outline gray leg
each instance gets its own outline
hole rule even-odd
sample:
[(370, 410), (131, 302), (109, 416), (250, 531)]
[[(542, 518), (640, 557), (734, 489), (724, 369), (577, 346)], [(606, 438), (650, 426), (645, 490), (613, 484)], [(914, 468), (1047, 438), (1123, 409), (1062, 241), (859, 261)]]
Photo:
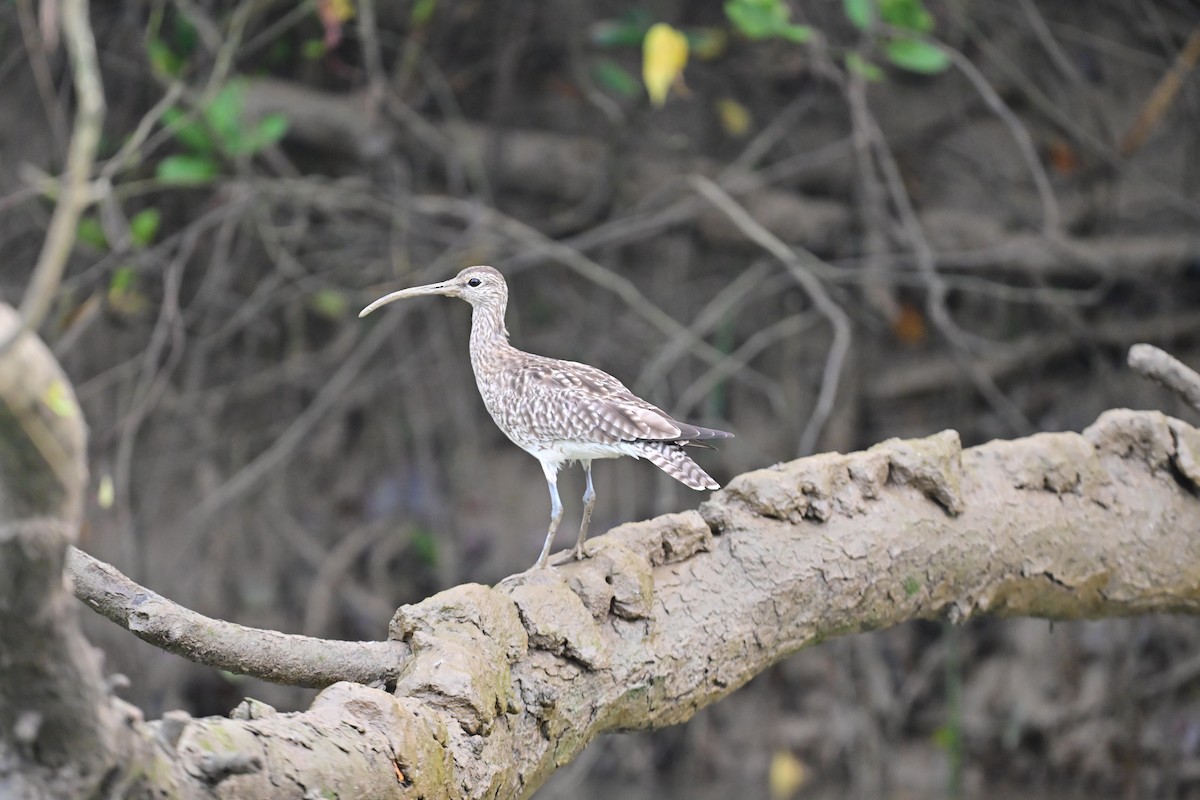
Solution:
[(547, 566), (548, 555), (558, 526), (561, 520), (563, 509), (557, 488), (556, 478), (557, 470), (552, 470), (549, 466), (543, 465), (547, 480), (551, 498), (551, 518), (547, 535), (545, 542), (534, 568), (543, 568)]
[(591, 461), (582, 461), (586, 476), (586, 488), (583, 496), (584, 506), (581, 526), (577, 542), (572, 552), (573, 559), (581, 560), (587, 557), (584, 547), (591, 516), (595, 501), (595, 493), (592, 480)]

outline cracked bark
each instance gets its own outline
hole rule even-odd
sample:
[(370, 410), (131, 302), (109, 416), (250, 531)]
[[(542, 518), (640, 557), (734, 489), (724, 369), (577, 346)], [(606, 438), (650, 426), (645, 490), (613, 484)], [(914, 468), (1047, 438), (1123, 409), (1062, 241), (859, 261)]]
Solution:
[[(82, 423), (48, 386), (62, 377), (47, 351), (28, 335), (0, 365), (3, 434), (0, 438), (0, 569), (10, 573), (0, 588), (0, 796), (80, 797), (103, 791), (112, 796), (259, 798), (335, 795), (398, 798), (525, 797), (601, 732), (675, 724), (733, 691), (776, 660), (827, 638), (927, 617), (962, 621), (981, 613), (1070, 618), (1167, 611), (1195, 613), (1200, 605), (1200, 431), (1156, 412), (1111, 411), (1083, 433), (1052, 433), (962, 450), (952, 430), (919, 440), (891, 440), (861, 453), (820, 455), (741, 475), (699, 509), (618, 527), (592, 542), (592, 559), (551, 570), (522, 573), (494, 587), (466, 584), (397, 611), (388, 636), (405, 655), (392, 693), (345, 681), (328, 686), (306, 712), (285, 714), (248, 700), (228, 718), (193, 719), (178, 711), (149, 724), (107, 692), (92, 652), (77, 632), (59, 575), (82, 488)], [(68, 460), (34, 469), (50, 448), (29, 444), (30, 419), (65, 428)]]

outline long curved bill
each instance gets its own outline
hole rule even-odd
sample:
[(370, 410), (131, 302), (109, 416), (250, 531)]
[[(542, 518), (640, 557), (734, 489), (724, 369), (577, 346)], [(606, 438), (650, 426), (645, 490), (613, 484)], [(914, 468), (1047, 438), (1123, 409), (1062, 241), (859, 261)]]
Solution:
[(379, 308), (394, 301), (411, 297), (430, 295), (439, 295), (456, 296), (460, 293), (458, 288), (451, 280), (437, 283), (400, 290), (381, 297), (371, 303), (362, 310), (358, 316), (362, 318)]

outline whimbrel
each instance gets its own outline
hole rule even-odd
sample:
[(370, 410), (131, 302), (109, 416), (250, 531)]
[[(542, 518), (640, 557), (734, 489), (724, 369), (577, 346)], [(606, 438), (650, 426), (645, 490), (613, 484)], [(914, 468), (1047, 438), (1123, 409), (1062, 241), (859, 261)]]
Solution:
[(628, 456), (647, 459), (682, 484), (697, 490), (720, 488), (682, 449), (709, 440), (731, 438), (732, 434), (677, 421), (655, 406), (631, 393), (618, 379), (588, 365), (523, 352), (510, 345), (504, 319), (509, 293), (502, 274), (490, 266), (471, 266), (448, 281), (396, 291), (374, 301), (360, 312), (360, 318), (384, 305), (400, 299), (426, 295), (442, 295), (461, 298), (473, 306), (469, 353), (479, 391), (494, 422), (510, 440), (539, 460), (551, 494), (551, 518), (545, 542), (534, 568), (544, 567), (563, 511), (557, 487), (557, 474), (566, 463), (580, 461), (587, 478), (580, 534), (570, 557), (585, 558), (584, 544), (595, 500), (591, 469), (592, 460)]

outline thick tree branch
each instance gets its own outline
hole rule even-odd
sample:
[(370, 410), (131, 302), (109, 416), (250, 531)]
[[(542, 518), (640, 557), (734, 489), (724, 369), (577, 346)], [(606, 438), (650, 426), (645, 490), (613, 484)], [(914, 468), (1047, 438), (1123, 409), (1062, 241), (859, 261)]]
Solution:
[[(327, 794), (376, 797), (526, 797), (601, 732), (679, 723), (793, 651), (831, 637), (921, 618), (965, 619), (983, 613), (1067, 618), (1200, 609), (1200, 431), (1155, 412), (1110, 411), (1084, 433), (1049, 434), (962, 450), (952, 430), (922, 440), (890, 441), (862, 453), (821, 455), (739, 476), (700, 509), (623, 526), (596, 540), (589, 561), (514, 576), (495, 588), (465, 584), (396, 612), (388, 641), (362, 651), (394, 671), (394, 694), (345, 681), (328, 687), (307, 712), (285, 715), (249, 701), (229, 719), (193, 719), (177, 712), (149, 726), (106, 692), (95, 656), (74, 627), (60, 577), (83, 491), (83, 425), (68, 385), (43, 345), (27, 333), (0, 362), (0, 750), (0, 795), (72, 797), (93, 794), (102, 783), (117, 797), (163, 792), (176, 797), (279, 798)], [(177, 608), (79, 554), (74, 557), (81, 586), (113, 614), (200, 659), (270, 671), (323, 676), (313, 684), (338, 676), (333, 646), (218, 624)], [(0, 307), (0, 335), (20, 324), (14, 311)]]
[(15, 342), (0, 355), (0, 797), (88, 797), (115, 760), (122, 740), (116, 736), (119, 710), (109, 703), (98, 656), (81, 635), (61, 579), (66, 547), (78, 528), (86, 479), (86, 437), (83, 419), (69, 383), (43, 344), (31, 334), (20, 334), (21, 319), (11, 307), (0, 303), (0, 340)]
[(946, 618), (958, 623), (979, 613), (1074, 618), (1170, 611), (1196, 613), (1200, 604), (1200, 431), (1156, 412), (1112, 411), (1083, 433), (1044, 434), (962, 450), (952, 430), (921, 440), (891, 440), (862, 453), (821, 455), (739, 476), (700, 509), (616, 528), (595, 541), (592, 559), (515, 576), (494, 587), (463, 585), (396, 612), (390, 636), (413, 650), (392, 694), (344, 682), (331, 687), (303, 714), (279, 714), (259, 704), (244, 705), (229, 720), (172, 717), (153, 728), (170, 747), (171, 775), (185, 774), (217, 797), (290, 797), (304, 789), (379, 797), (526, 797), (600, 732), (680, 723), (790, 653), (833, 636), (881, 628), (916, 618)]
[(408, 646), (396, 641), (357, 642), (321, 639), (243, 626), (235, 623), (213, 619), (179, 605), (132, 581), (117, 569), (72, 546), (67, 555), (66, 568), (73, 581), (76, 596), (94, 610), (153, 645), (202, 664), (287, 685), (323, 688), (339, 681), (392, 686), (410, 653)]

